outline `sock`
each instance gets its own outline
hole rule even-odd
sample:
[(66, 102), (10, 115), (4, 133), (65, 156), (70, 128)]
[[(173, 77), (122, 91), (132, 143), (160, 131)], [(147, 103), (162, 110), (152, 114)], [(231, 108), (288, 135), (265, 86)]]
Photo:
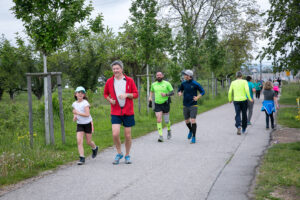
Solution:
[(167, 125), (167, 129), (170, 130), (171, 124), (170, 120), (169, 123)]
[(192, 131), (192, 127), (190, 122), (185, 124), (188, 126), (186, 127), (188, 127), (190, 132)]
[(162, 123), (157, 123), (157, 127), (159, 135), (162, 136), (163, 135), (162, 128)]
[(197, 136), (196, 135), (197, 124), (195, 123), (193, 124), (192, 125), (192, 129), (193, 137)]

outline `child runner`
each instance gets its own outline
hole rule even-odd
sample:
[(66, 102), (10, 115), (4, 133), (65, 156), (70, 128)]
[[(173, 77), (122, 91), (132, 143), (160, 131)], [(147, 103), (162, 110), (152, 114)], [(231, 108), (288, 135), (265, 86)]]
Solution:
[(266, 117), (266, 129), (269, 129), (269, 117), (271, 120), (271, 126), (273, 130), (275, 128), (274, 123), (273, 111), (274, 112), (276, 112), (275, 106), (275, 104), (277, 109), (279, 108), (277, 100), (277, 96), (273, 90), (272, 91), (273, 87), (272, 82), (268, 81), (265, 84), (263, 93), (264, 97), (263, 106), (262, 105), (261, 111), (265, 111)]
[(90, 105), (87, 100), (86, 93), (85, 89), (80, 86), (76, 88), (74, 98), (75, 96), (76, 101), (72, 104), (74, 118), (73, 116), (73, 121), (77, 121), (77, 139), (78, 149), (80, 157), (80, 159), (77, 164), (80, 165), (84, 164), (85, 162), (83, 143), (83, 138), (85, 134), (86, 137), (86, 141), (88, 145), (92, 147), (92, 158), (94, 158), (97, 156), (98, 148), (92, 140), (92, 133), (94, 132), (94, 128), (91, 115), (90, 114)]

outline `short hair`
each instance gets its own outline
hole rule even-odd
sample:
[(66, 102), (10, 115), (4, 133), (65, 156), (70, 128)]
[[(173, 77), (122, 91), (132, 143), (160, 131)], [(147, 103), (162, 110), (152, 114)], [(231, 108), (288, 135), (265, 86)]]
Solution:
[(273, 85), (271, 81), (267, 81), (264, 86), (264, 89), (267, 90), (271, 90), (273, 87)]
[(156, 74), (159, 73), (161, 73), (163, 75), (165, 74), (161, 71), (157, 71)]
[(247, 76), (246, 79), (248, 82), (252, 80), (252, 77), (251, 76)]
[(119, 65), (123, 70), (123, 62), (119, 60), (115, 60), (117, 61), (113, 61), (111, 64), (111, 68), (112, 67), (115, 65)]
[(238, 77), (239, 78), (243, 76), (242, 72), (241, 71), (237, 71), (239, 72), (236, 72), (236, 77)]

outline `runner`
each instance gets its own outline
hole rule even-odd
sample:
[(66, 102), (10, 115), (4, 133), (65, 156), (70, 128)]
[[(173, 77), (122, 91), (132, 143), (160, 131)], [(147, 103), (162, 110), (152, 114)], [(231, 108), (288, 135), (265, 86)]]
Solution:
[(167, 139), (171, 139), (171, 123), (169, 118), (170, 104), (170, 96), (174, 95), (174, 93), (172, 85), (167, 81), (163, 80), (164, 76), (165, 75), (161, 72), (157, 72), (156, 75), (156, 81), (151, 85), (149, 101), (152, 101), (153, 92), (155, 95), (155, 108), (154, 110), (156, 115), (157, 123), (157, 127), (159, 135), (158, 142), (163, 142), (162, 121), (162, 114), (164, 117), (165, 122), (167, 125), (168, 132), (167, 136)]
[(247, 125), (251, 125), (251, 120), (253, 112), (254, 103), (253, 92), (257, 91), (255, 90), (255, 86), (252, 81), (252, 77), (251, 76), (247, 76), (246, 79), (247, 80), (249, 89), (250, 95), (253, 100), (253, 102), (252, 102), (248, 100), (247, 103), (247, 108), (248, 112), (247, 119)]
[(249, 92), (249, 87), (247, 81), (242, 79), (242, 72), (240, 72), (240, 71), (236, 73), (237, 80), (236, 80), (231, 83), (228, 95), (229, 102), (232, 103), (232, 95), (236, 114), (235, 119), (236, 122), (235, 125), (237, 129), (237, 135), (241, 135), (241, 118), (240, 114), (242, 111), (242, 134), (246, 133), (247, 123), (247, 97), (252, 103), (253, 101)]
[(260, 95), (262, 88), (262, 83), (260, 81), (256, 80), (255, 85), (256, 93), (255, 91), (256, 95), (256, 99), (260, 99)]
[(82, 166), (85, 162), (85, 160), (83, 142), (84, 134), (86, 138), (86, 142), (92, 149), (92, 158), (94, 158), (97, 156), (98, 148), (92, 140), (92, 133), (94, 132), (94, 128), (92, 118), (90, 114), (90, 105), (87, 100), (86, 93), (85, 89), (81, 86), (80, 86), (76, 88), (74, 98), (75, 96), (76, 101), (72, 104), (73, 110), (73, 121), (77, 121), (77, 141), (79, 156), (79, 160), (77, 164)]
[(120, 127), (122, 123), (124, 127), (125, 141), (125, 147), (126, 151), (125, 158), (125, 164), (131, 164), (130, 154), (131, 144), (131, 127), (135, 125), (134, 114), (134, 108), (133, 99), (138, 97), (138, 92), (135, 84), (133, 79), (123, 74), (123, 63), (120, 61), (114, 61), (111, 65), (113, 73), (113, 77), (109, 78), (105, 84), (104, 93), (104, 98), (111, 103), (111, 117), (113, 140), (117, 150), (117, 154), (113, 163), (115, 165), (119, 164), (119, 160), (123, 158), (123, 154), (121, 150), (120, 131)]
[[(191, 139), (191, 144), (194, 144), (196, 141), (196, 130), (197, 128), (196, 119), (198, 107), (197, 106), (197, 102), (205, 93), (205, 92), (201, 85), (193, 79), (193, 71), (189, 70), (185, 70), (183, 73), (185, 79), (181, 84), (178, 90), (178, 95), (180, 96), (184, 95), (183, 101), (184, 109), (183, 107), (183, 112), (186, 124), (189, 129), (188, 138), (189, 139)], [(197, 91), (201, 92), (199, 93), (201, 94), (197, 95)]]

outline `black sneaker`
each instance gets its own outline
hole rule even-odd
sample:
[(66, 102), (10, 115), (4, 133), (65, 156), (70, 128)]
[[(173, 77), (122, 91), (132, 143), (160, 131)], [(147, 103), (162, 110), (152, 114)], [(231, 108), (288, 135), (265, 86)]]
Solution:
[(83, 165), (85, 162), (85, 157), (80, 157), (80, 160), (76, 163), (79, 165)]
[(92, 158), (95, 158), (97, 155), (98, 150), (98, 146), (97, 145), (95, 149), (92, 149)]

